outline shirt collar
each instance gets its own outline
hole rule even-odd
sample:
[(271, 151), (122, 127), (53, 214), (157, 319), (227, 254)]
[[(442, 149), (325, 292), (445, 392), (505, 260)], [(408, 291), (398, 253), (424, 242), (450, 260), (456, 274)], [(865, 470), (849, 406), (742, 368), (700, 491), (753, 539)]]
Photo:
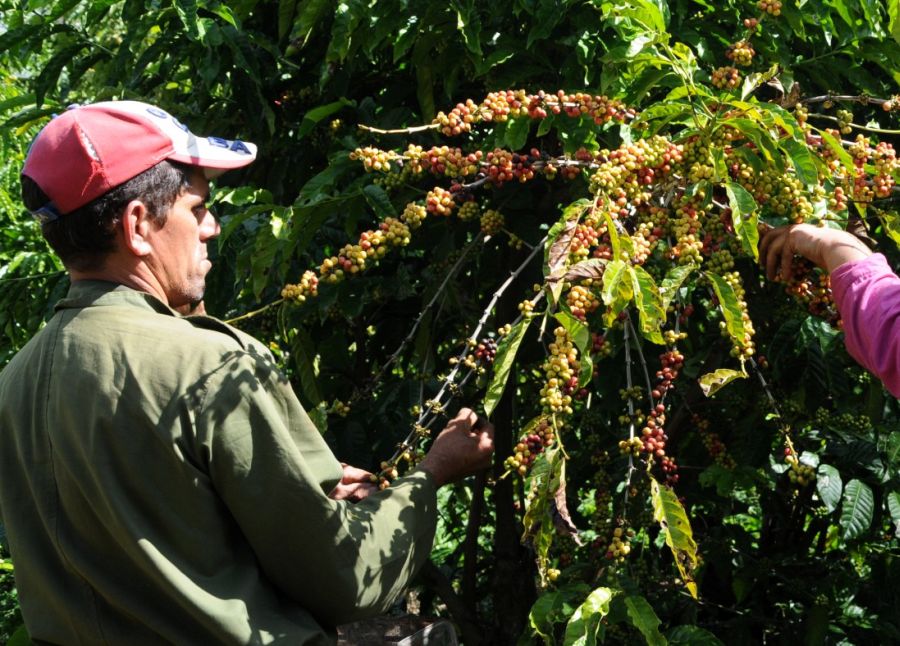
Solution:
[(55, 310), (84, 308), (95, 306), (123, 306), (155, 311), (162, 315), (180, 316), (174, 310), (154, 296), (148, 293), (139, 291), (121, 284), (97, 280), (81, 280), (72, 282), (67, 295), (56, 304)]

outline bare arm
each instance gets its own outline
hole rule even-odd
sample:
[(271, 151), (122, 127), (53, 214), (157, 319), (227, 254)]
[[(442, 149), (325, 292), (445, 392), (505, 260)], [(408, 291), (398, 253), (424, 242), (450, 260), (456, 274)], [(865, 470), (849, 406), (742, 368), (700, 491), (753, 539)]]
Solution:
[(760, 244), (760, 263), (765, 267), (767, 277), (773, 281), (779, 273), (783, 281), (790, 278), (794, 256), (798, 255), (806, 258), (829, 273), (841, 265), (851, 261), (863, 259), (872, 253), (864, 243), (848, 232), (805, 224), (801, 224), (773, 229), (765, 233)]

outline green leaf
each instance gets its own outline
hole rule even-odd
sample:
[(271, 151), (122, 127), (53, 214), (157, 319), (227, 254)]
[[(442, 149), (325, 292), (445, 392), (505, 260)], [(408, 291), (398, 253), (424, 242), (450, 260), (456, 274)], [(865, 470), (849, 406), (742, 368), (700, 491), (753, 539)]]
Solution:
[(611, 589), (604, 587), (598, 587), (590, 593), (585, 601), (576, 610), (571, 617), (566, 627), (563, 646), (594, 646), (596, 642), (596, 637), (600, 627), (601, 621), (609, 612), (609, 607), (613, 594)]
[(604, 322), (607, 327), (613, 323), (617, 317), (633, 299), (633, 288), (628, 265), (623, 261), (615, 260), (608, 263), (603, 275), (603, 287), (601, 296), (607, 307), (604, 317)]
[(384, 188), (378, 185), (370, 184), (363, 189), (363, 193), (368, 203), (373, 209), (379, 218), (396, 217), (397, 213), (393, 204)]
[(845, 484), (840, 522), (842, 530), (842, 539), (851, 540), (863, 534), (870, 526), (874, 511), (874, 496), (870, 487), (859, 480), (854, 479)]
[(531, 318), (523, 318), (501, 340), (498, 346), (493, 366), (493, 374), (482, 404), (486, 415), (490, 416), (501, 398), (519, 347), (531, 321)]
[(300, 382), (301, 391), (305, 398), (307, 403), (314, 407), (320, 404), (323, 400), (317, 381), (318, 372), (317, 367), (317, 358), (315, 350), (315, 344), (308, 332), (301, 328), (296, 328), (291, 343), (291, 354)]
[(332, 63), (343, 62), (348, 56), (355, 33), (361, 20), (367, 14), (368, 6), (361, 0), (346, 0), (338, 3), (335, 12), (334, 20), (332, 24), (331, 37), (326, 55), (325, 60)]
[(505, 142), (507, 147), (511, 150), (515, 151), (523, 148), (527, 140), (529, 134), (531, 119), (527, 117), (508, 120), (505, 135)]
[(719, 307), (723, 314), (726, 324), (726, 329), (729, 335), (736, 344), (743, 344), (744, 331), (742, 318), (743, 312), (733, 289), (722, 277), (712, 272), (705, 272), (704, 275), (711, 281), (719, 303)]
[(670, 489), (659, 484), (655, 479), (650, 478), (651, 498), (655, 519), (660, 525), (663, 531), (666, 542), (673, 554), (676, 565), (687, 588), (693, 598), (697, 600), (697, 585), (694, 579), (694, 572), (698, 566), (697, 551), (697, 546), (693, 538), (689, 520), (681, 503), (675, 493)]
[(481, 25), (477, 8), (474, 0), (453, 0), (452, 5), (456, 11), (457, 19), (457, 29), (463, 37), (463, 41), (466, 47), (475, 57), (480, 58), (483, 56), (480, 42), (480, 37)]
[(843, 489), (842, 480), (839, 471), (834, 467), (824, 463), (819, 465), (816, 483), (817, 492), (820, 499), (830, 513), (836, 510), (840, 502)]
[(671, 302), (674, 298), (685, 279), (698, 267), (693, 264), (687, 264), (685, 265), (677, 265), (669, 270), (663, 280), (659, 288), (660, 295), (662, 299), (662, 304), (663, 310), (667, 310)]
[(663, 345), (665, 342), (661, 333), (661, 328), (666, 320), (666, 309), (659, 291), (651, 275), (641, 266), (629, 267), (632, 280), (635, 304), (639, 315), (639, 323), (641, 332), (647, 339), (656, 344)]
[(590, 352), (592, 345), (592, 341), (588, 325), (575, 317), (566, 311), (559, 311), (554, 316), (567, 331), (569, 335), (572, 339), (579, 353), (580, 370), (579, 375), (579, 386), (583, 387), (589, 383), (593, 375), (593, 365), (590, 356)]
[(759, 239), (757, 209), (756, 201), (750, 193), (739, 184), (734, 182), (726, 182), (726, 189), (731, 209), (732, 220), (735, 232), (741, 241), (742, 248), (757, 261), (759, 257), (758, 248)]
[(312, 32), (316, 26), (320, 27), (325, 23), (324, 19), (327, 14), (334, 11), (335, 0), (304, 0), (300, 5), (299, 12), (293, 25), (290, 36), (291, 45), (287, 54), (291, 55), (290, 48), (299, 49), (305, 46)]
[(535, 632), (546, 639), (550, 639), (554, 631), (554, 624), (571, 616), (572, 608), (586, 595), (590, 588), (584, 583), (568, 584), (556, 590), (547, 591), (536, 600), (529, 613), (529, 623)]
[(356, 105), (355, 101), (351, 101), (343, 97), (337, 101), (332, 102), (328, 104), (318, 106), (305, 113), (301, 124), (297, 132), (297, 137), (302, 138), (309, 134), (317, 124), (345, 107), (352, 107)]
[(676, 626), (667, 632), (666, 637), (670, 646), (724, 646), (724, 643), (708, 631), (698, 626), (692, 625)]
[(900, 537), (900, 492), (896, 491), (892, 491), (887, 494), (886, 498), (888, 510), (895, 527), (895, 537)]
[(798, 178), (802, 182), (807, 186), (812, 186), (818, 182), (818, 174), (814, 158), (806, 144), (791, 138), (789, 138), (781, 141), (781, 146), (786, 152), (791, 160)]
[(698, 378), (699, 385), (704, 395), (708, 397), (712, 396), (723, 387), (736, 379), (747, 378), (746, 372), (729, 369), (718, 369), (710, 373), (705, 374)]
[(297, 4), (297, 0), (279, 0), (278, 5), (278, 38), (280, 39), (285, 37), (291, 29)]
[(900, 43), (900, 0), (888, 0), (887, 4), (889, 19), (889, 31), (894, 40)]
[(884, 211), (879, 211), (878, 214), (880, 220), (888, 236), (900, 247), (900, 213), (886, 210)]
[(744, 80), (741, 91), (741, 99), (745, 100), (758, 88), (772, 79), (778, 74), (780, 67), (778, 64), (773, 64), (767, 71), (749, 74)]
[(845, 170), (852, 174), (855, 173), (855, 167), (854, 160), (844, 148), (840, 141), (830, 133), (820, 129), (819, 133), (822, 137), (823, 141), (837, 158), (841, 163)]
[(196, 0), (172, 0), (177, 14), (184, 26), (187, 34), (190, 39), (196, 41), (202, 37), (200, 24), (197, 13), (197, 4)]
[(665, 646), (668, 642), (659, 631), (660, 621), (650, 604), (643, 596), (636, 595), (626, 597), (624, 601), (626, 608), (629, 621), (642, 635), (649, 646)]

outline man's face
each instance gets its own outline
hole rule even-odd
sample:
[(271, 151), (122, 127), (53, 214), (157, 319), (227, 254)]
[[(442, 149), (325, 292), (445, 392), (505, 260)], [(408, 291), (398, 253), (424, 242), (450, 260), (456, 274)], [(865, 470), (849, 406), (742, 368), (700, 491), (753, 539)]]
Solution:
[(182, 308), (202, 300), (205, 289), (205, 278), (212, 265), (207, 256), (207, 242), (219, 234), (220, 226), (206, 205), (209, 195), (209, 184), (201, 172), (193, 172), (190, 187), (175, 200), (164, 225), (154, 230), (152, 234), (153, 257), (147, 259), (167, 298), (169, 306), (173, 308)]

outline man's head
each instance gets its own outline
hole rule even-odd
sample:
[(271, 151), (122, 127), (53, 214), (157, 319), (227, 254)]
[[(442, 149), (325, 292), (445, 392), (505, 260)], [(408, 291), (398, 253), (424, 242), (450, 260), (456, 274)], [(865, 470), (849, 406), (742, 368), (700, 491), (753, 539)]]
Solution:
[(204, 203), (202, 213), (193, 202), (205, 202), (208, 192), (208, 180), (229, 169), (247, 165), (255, 159), (256, 147), (250, 143), (195, 135), (168, 113), (151, 105), (130, 100), (74, 107), (53, 119), (39, 134), (30, 148), (22, 174), (23, 199), (27, 208), (42, 222), (43, 235), (72, 272), (97, 273), (113, 253), (125, 251), (151, 269), (172, 306), (178, 295), (169, 293), (168, 279), (196, 284), (196, 276), (179, 279), (169, 274), (179, 271), (178, 249), (185, 241), (176, 242), (171, 235), (161, 235), (170, 214), (180, 206), (195, 214), (196, 232), (174, 226), (171, 231), (196, 237), (198, 263), (208, 268), (205, 241), (219, 232)]

